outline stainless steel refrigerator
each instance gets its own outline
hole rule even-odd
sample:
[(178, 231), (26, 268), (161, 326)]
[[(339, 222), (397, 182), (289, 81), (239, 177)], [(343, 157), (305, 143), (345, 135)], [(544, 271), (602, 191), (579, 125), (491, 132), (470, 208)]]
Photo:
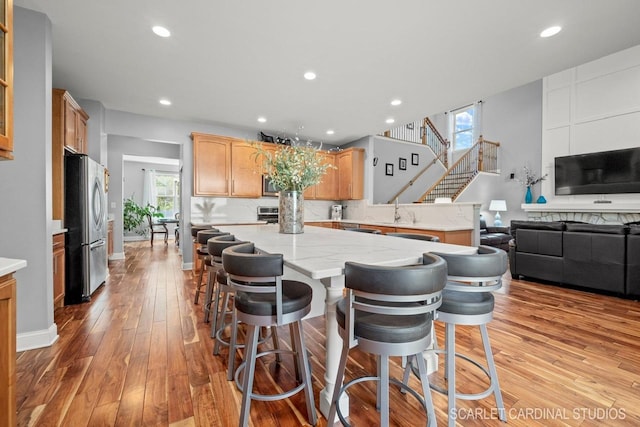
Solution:
[(100, 285), (105, 282), (107, 275), (107, 215), (105, 177), (105, 168), (85, 155), (66, 153), (64, 160), (65, 215), (64, 224), (67, 229), (65, 245), (66, 253), (65, 292), (65, 304), (74, 304), (89, 301), (91, 296)]

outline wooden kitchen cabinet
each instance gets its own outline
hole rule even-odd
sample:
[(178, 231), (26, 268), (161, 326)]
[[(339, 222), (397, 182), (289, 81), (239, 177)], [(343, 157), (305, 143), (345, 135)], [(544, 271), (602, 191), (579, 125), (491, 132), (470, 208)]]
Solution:
[(0, 12), (0, 160), (9, 160), (13, 159), (13, 0), (3, 0)]
[(62, 89), (53, 89), (52, 106), (52, 219), (59, 220), (64, 220), (64, 153), (66, 149), (72, 152), (86, 154), (88, 149), (87, 140), (87, 122), (89, 117), (79, 106), (69, 93)]
[(362, 148), (350, 148), (337, 153), (338, 179), (338, 200), (355, 200), (364, 198), (364, 158), (365, 150)]
[(255, 148), (251, 143), (241, 139), (230, 137), (197, 133), (192, 133), (194, 160), (194, 196), (252, 197), (257, 198), (262, 196), (262, 172), (261, 161), (254, 156)]
[(53, 138), (60, 138), (64, 148), (75, 153), (83, 154), (87, 154), (87, 122), (89, 117), (86, 113), (66, 90), (60, 89), (53, 89), (53, 109), (54, 133)]
[(231, 146), (231, 189), (230, 196), (239, 197), (252, 197), (257, 198), (262, 196), (262, 176), (261, 171), (262, 169), (260, 160), (254, 155), (256, 148), (247, 142), (235, 141)]
[(6, 426), (11, 427), (17, 425), (16, 414), (16, 281), (13, 277), (13, 274), (8, 274), (0, 277), (0, 426)]
[(329, 164), (333, 167), (328, 168), (322, 178), (322, 181), (318, 184), (310, 187), (306, 189), (304, 195), (305, 199), (328, 200), (338, 200), (338, 174), (336, 162), (336, 156), (334, 153), (324, 152), (319, 152), (317, 155), (322, 157), (323, 164)]
[(328, 228), (334, 228), (334, 223), (331, 221), (324, 221), (322, 222), (315, 221), (311, 222), (305, 222), (305, 226), (314, 226)]
[(54, 308), (60, 307), (64, 306), (65, 286), (65, 233), (61, 233), (53, 236), (53, 286)]
[(193, 174), (194, 178), (193, 191), (193, 196), (229, 196), (230, 167), (230, 148), (233, 138), (220, 136), (197, 133), (192, 133), (193, 147)]
[(425, 229), (405, 228), (397, 227), (395, 232), (402, 233), (427, 234), (438, 237), (442, 243), (456, 244), (460, 245), (471, 246), (472, 234), (473, 230), (456, 230), (448, 231)]

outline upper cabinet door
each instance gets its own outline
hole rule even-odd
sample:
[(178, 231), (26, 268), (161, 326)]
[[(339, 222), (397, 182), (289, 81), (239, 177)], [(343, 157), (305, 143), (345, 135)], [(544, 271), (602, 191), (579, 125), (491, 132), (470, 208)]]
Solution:
[(237, 142), (231, 146), (231, 175), (232, 179), (231, 190), (231, 196), (240, 197), (251, 197), (258, 198), (262, 195), (261, 160), (255, 156), (256, 148), (249, 143)]
[(338, 173), (338, 198), (341, 200), (354, 200), (363, 199), (364, 195), (364, 149), (360, 148), (352, 148), (342, 151), (337, 155)]
[(229, 196), (230, 162), (231, 153), (230, 152), (231, 138), (219, 136), (196, 133), (192, 133), (193, 145), (193, 170), (194, 181), (193, 196)]
[(13, 0), (2, 0), (2, 4), (0, 8), (0, 115), (0, 159), (13, 159), (13, 25)]

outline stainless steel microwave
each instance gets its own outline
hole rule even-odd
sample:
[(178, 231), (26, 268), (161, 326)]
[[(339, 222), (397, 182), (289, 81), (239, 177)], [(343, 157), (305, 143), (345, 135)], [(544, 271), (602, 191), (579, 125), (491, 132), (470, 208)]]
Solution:
[(278, 196), (278, 190), (271, 180), (267, 175), (263, 175), (262, 178), (262, 196)]

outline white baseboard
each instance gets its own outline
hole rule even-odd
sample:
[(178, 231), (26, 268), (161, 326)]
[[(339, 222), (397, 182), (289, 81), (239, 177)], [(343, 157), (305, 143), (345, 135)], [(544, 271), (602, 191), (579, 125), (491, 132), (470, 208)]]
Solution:
[(18, 352), (51, 346), (54, 343), (58, 340), (57, 325), (54, 323), (47, 329), (17, 334), (16, 344), (16, 348)]
[(191, 262), (189, 263), (183, 263), (182, 266), (182, 270), (191, 270), (193, 267), (193, 263)]

